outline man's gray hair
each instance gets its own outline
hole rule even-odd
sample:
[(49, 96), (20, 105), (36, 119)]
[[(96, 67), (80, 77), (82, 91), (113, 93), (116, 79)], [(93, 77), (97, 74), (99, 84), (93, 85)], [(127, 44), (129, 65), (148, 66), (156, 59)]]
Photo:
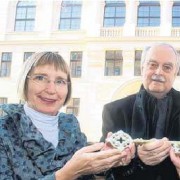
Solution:
[(179, 71), (180, 65), (180, 60), (179, 56), (180, 56), (176, 49), (171, 45), (167, 43), (158, 43), (154, 44), (150, 46), (146, 46), (143, 51), (141, 57), (141, 67), (142, 69), (144, 62), (145, 64), (147, 53), (148, 55), (148, 51), (153, 47), (163, 46), (167, 46), (171, 48), (173, 51), (176, 57), (177, 73)]

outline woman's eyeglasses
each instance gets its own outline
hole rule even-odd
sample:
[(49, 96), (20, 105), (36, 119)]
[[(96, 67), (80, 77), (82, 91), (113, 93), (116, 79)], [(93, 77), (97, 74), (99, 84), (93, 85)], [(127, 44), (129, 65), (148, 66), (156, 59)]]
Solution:
[[(50, 80), (47, 76), (43, 75), (30, 75), (26, 77), (30, 79), (37, 84), (41, 85), (42, 86), (46, 86), (53, 80)], [(57, 79), (54, 81), (53, 81), (57, 88), (58, 87), (63, 87), (68, 85), (69, 84), (71, 83), (69, 82), (65, 79), (59, 78)]]

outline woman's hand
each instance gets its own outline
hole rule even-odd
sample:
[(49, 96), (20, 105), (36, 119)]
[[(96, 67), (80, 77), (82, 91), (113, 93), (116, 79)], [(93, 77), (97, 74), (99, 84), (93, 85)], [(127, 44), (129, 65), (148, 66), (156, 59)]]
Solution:
[(120, 160), (115, 166), (115, 167), (120, 166), (127, 166), (135, 156), (135, 146), (133, 142), (131, 145), (128, 145), (130, 146), (123, 151), (122, 150), (122, 154), (123, 152), (127, 154), (126, 155), (120, 159)]
[(121, 159), (127, 156), (127, 152), (125, 151), (121, 152), (117, 149), (111, 149), (100, 151), (104, 147), (104, 143), (97, 143), (92, 145), (84, 147), (76, 152), (73, 156), (66, 164), (62, 169), (56, 172), (56, 180), (61, 179), (61, 180), (72, 179), (72, 180), (77, 178), (83, 175), (93, 174), (105, 171), (115, 166), (119, 163)]
[(137, 148), (138, 155), (140, 159), (144, 164), (152, 166), (156, 165), (160, 163), (169, 156), (169, 152), (171, 148), (171, 144), (168, 140), (167, 138), (162, 138), (164, 139), (158, 140), (156, 139), (151, 142), (147, 143), (142, 145)]
[[(127, 148), (123, 149), (125, 150), (121, 152), (127, 155), (125, 155), (125, 156), (121, 158), (119, 162), (115, 165), (115, 167), (120, 166), (124, 166), (128, 165), (135, 156), (135, 150), (136, 152), (135, 145), (133, 142), (132, 144), (130, 144)], [(107, 141), (102, 149), (103, 150), (114, 149), (114, 147), (108, 142)], [(109, 132), (107, 136), (107, 138), (111, 136), (112, 134), (112, 132)]]
[(174, 152), (173, 148), (171, 148), (170, 153), (170, 158), (172, 162), (175, 166), (178, 174), (180, 178), (180, 155), (176, 155)]

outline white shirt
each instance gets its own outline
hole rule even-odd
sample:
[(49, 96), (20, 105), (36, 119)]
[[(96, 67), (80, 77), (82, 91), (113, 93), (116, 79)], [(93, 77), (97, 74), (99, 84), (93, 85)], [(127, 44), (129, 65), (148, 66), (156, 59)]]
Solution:
[(27, 103), (25, 103), (24, 106), (24, 110), (27, 116), (31, 119), (33, 123), (36, 127), (42, 134), (45, 139), (50, 142), (56, 147), (58, 143), (58, 131), (59, 133), (58, 126), (58, 119), (59, 113), (55, 116), (48, 115), (43, 113), (41, 113), (29, 107)]

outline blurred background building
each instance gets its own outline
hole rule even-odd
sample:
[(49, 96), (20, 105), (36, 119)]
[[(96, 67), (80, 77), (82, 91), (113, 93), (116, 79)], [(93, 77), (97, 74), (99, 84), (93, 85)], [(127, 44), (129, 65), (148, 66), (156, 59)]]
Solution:
[[(70, 66), (73, 86), (73, 91), (72, 98), (69, 104), (63, 108), (63, 112), (73, 113), (77, 116), (80, 122), (82, 130), (86, 133), (89, 141), (98, 141), (101, 135), (101, 128), (102, 120), (101, 115), (104, 104), (133, 93), (137, 92), (141, 84), (140, 59), (143, 48), (147, 45), (157, 42), (166, 42), (171, 44), (180, 52), (180, 1), (166, 0), (155, 1), (139, 0), (110, 1), (96, 0), (69, 1), (57, 0), (42, 0), (32, 1), (2, 0), (0, 3), (0, 103), (19, 103), (16, 89), (18, 75), (24, 61), (35, 52), (44, 51), (51, 51), (56, 52), (62, 55)], [(180, 77), (178, 76), (174, 86), (178, 90), (180, 90)]]

